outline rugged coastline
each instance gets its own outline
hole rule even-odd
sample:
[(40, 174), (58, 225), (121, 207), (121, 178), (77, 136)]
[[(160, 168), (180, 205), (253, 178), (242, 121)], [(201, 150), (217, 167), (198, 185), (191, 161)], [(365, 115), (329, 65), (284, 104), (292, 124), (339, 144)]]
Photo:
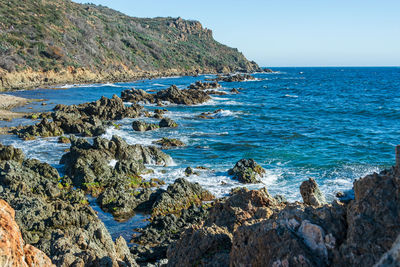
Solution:
[[(130, 107), (125, 106), (122, 99), (116, 96), (74, 106), (57, 105), (52, 112), (39, 114), (40, 122), (13, 132), (26, 140), (50, 136), (63, 136), (70, 147), (60, 161), (63, 165), (65, 175), (61, 178), (56, 169), (40, 161), (26, 158), (21, 151), (10, 146), (0, 146), (0, 198), (8, 202), (16, 213), (16, 220), (25, 243), (34, 246), (44, 252), (56, 266), (89, 266), (93, 264), (108, 266), (186, 266), (194, 264), (200, 266), (335, 266), (340, 265), (355, 266), (364, 265), (391, 266), (390, 262), (396, 263), (396, 238), (399, 234), (400, 206), (398, 199), (400, 187), (399, 166), (356, 180), (353, 185), (354, 197), (339, 197), (328, 204), (320, 191), (316, 182), (312, 179), (303, 182), (300, 187), (303, 202), (288, 202), (282, 195), (271, 196), (266, 188), (255, 190), (241, 188), (233, 189), (229, 196), (214, 200), (214, 196), (199, 185), (179, 177), (165, 189), (163, 183), (155, 177), (147, 180), (144, 176), (152, 173), (144, 164), (167, 165), (172, 159), (157, 147), (138, 145), (129, 145), (120, 137), (114, 136), (109, 140), (99, 137), (116, 120), (124, 118), (154, 117), (161, 122), (166, 111), (150, 113), (138, 104), (146, 101), (162, 104), (166, 101), (186, 106), (204, 100), (206, 89), (197, 83), (187, 89), (167, 88), (154, 95), (134, 90), (123, 91), (121, 97), (133, 103)], [(124, 220), (137, 212), (144, 212), (150, 216), (150, 222), (144, 229), (136, 229), (140, 234), (127, 241), (121, 237), (113, 241), (108, 231), (90, 206), (87, 198), (88, 194), (94, 197), (102, 210), (112, 214), (115, 219)], [(256, 183), (266, 171), (252, 159), (241, 159), (228, 172), (241, 183)], [(199, 167), (185, 170), (186, 177), (198, 175)], [(164, 124), (171, 127), (181, 127), (170, 120)]]

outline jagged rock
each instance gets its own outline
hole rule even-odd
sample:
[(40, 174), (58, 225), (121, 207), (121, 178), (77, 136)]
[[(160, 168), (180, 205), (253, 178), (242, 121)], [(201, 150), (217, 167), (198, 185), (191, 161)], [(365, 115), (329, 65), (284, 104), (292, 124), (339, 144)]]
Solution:
[(208, 90), (205, 92), (209, 95), (227, 95), (227, 93), (222, 91), (212, 90)]
[(340, 247), (339, 253), (335, 255), (334, 264), (341, 264), (349, 266), (371, 266), (379, 261), (382, 255), (390, 249), (395, 241), (396, 237), (400, 234), (400, 177), (397, 167), (390, 170), (383, 171), (379, 174), (375, 173), (355, 181), (353, 185), (355, 199), (349, 202), (347, 213), (347, 223), (348, 227), (346, 237), (347, 237)]
[(171, 213), (179, 213), (183, 209), (187, 208), (193, 204), (199, 205), (204, 201), (209, 201), (214, 199), (214, 196), (208, 191), (204, 189), (197, 183), (189, 183), (185, 178), (180, 178), (175, 180), (173, 184), (169, 185), (167, 189), (160, 193), (156, 200), (152, 206), (152, 215), (154, 216), (166, 214)]
[(20, 229), (15, 220), (15, 212), (8, 203), (1, 199), (0, 200), (0, 266), (9, 267), (13, 266), (30, 267), (55, 266), (48, 257), (44, 253), (33, 246), (25, 243), (21, 234)]
[(214, 225), (210, 227), (206, 226), (204, 227), (195, 225), (186, 230), (183, 234), (180, 240), (170, 246), (167, 253), (168, 259), (168, 266), (190, 266), (194, 265), (199, 266), (229, 266), (229, 254), (232, 244), (232, 235), (226, 228), (222, 228)]
[(237, 89), (233, 88), (230, 92), (234, 94), (239, 94), (240, 93)]
[(164, 128), (173, 128), (178, 127), (178, 124), (176, 122), (169, 118), (163, 118), (159, 123), (159, 127)]
[(155, 217), (150, 224), (143, 229), (137, 229), (141, 233), (139, 236), (135, 236), (132, 241), (140, 246), (131, 247), (131, 251), (139, 263), (150, 262), (166, 258), (166, 254), (168, 246), (178, 239), (185, 228), (191, 225), (200, 223), (204, 219), (207, 214), (207, 207), (193, 205), (186, 209), (182, 210), (180, 216), (173, 214), (169, 214)]
[(143, 190), (143, 188), (156, 187), (160, 186), (161, 181), (145, 181), (140, 175), (150, 172), (145, 168), (144, 164), (153, 164), (166, 165), (171, 162), (171, 158), (160, 150), (154, 147), (147, 147), (139, 145), (129, 145), (119, 137), (113, 136), (111, 140), (104, 139), (99, 137), (95, 138), (92, 145), (84, 139), (72, 139), (71, 150), (63, 156), (60, 163), (64, 165), (65, 172), (68, 176), (75, 187), (80, 188), (98, 198), (97, 201), (102, 209), (113, 214), (118, 219), (125, 219), (133, 215), (135, 210), (140, 206), (151, 199), (152, 191)]
[(176, 139), (167, 138), (163, 138), (159, 140), (154, 142), (156, 144), (161, 146), (163, 150), (164, 149), (167, 149), (175, 147), (183, 147), (187, 145), (181, 141)]
[(190, 89), (204, 90), (209, 89), (214, 89), (219, 88), (222, 86), (217, 82), (211, 82), (207, 83), (207, 82), (204, 83), (200, 81), (196, 81), (195, 83), (190, 85), (189, 88)]
[[(16, 220), (21, 230), (24, 241), (29, 244), (33, 245), (47, 254), (56, 266), (69, 266), (73, 265), (86, 266), (121, 266), (131, 266), (134, 261), (129, 254), (124, 260), (117, 254), (115, 245), (110, 235), (104, 225), (98, 218), (94, 210), (89, 206), (86, 198), (82, 191), (74, 188), (69, 184), (60, 182), (60, 178), (56, 169), (47, 164), (34, 160), (24, 159), (23, 161), (5, 160), (0, 161), (0, 184), (3, 189), (0, 193), (0, 198), (5, 199), (16, 211)], [(33, 256), (35, 252), (32, 248), (29, 253), (28, 259), (34, 261)]]
[(44, 137), (59, 136), (64, 134), (82, 134), (86, 136), (98, 136), (105, 133), (105, 129), (111, 125), (110, 121), (117, 120), (127, 117), (133, 118), (138, 116), (141, 109), (141, 107), (137, 106), (126, 107), (123, 102), (118, 96), (114, 95), (111, 99), (103, 97), (97, 101), (76, 105), (66, 106), (68, 105), (57, 105), (50, 115), (43, 116), (43, 119), (39, 123), (14, 130), (14, 133), (18, 135), (21, 138), (28, 140), (37, 137)]
[(235, 164), (234, 168), (229, 170), (228, 173), (229, 175), (233, 175), (233, 178), (238, 180), (239, 182), (246, 183), (258, 183), (260, 182), (259, 178), (265, 173), (265, 170), (252, 159), (243, 159), (239, 161)]
[(121, 98), (125, 101), (136, 103), (142, 102), (149, 103), (155, 103), (168, 102), (174, 104), (192, 105), (196, 104), (200, 104), (205, 102), (211, 99), (206, 93), (201, 90), (193, 89), (186, 89), (182, 90), (178, 89), (175, 85), (173, 85), (167, 89), (159, 91), (155, 94), (149, 94), (142, 90), (134, 89), (126, 90), (121, 92)]
[(303, 200), (305, 204), (315, 206), (319, 206), (327, 203), (324, 196), (319, 189), (318, 185), (316, 182), (313, 178), (309, 178), (309, 180), (305, 181), (303, 181), (300, 187), (300, 192), (302, 196)]
[(143, 122), (144, 121), (133, 121), (132, 126), (133, 130), (142, 132), (147, 131), (155, 130), (156, 129), (160, 128), (160, 126), (156, 124)]
[(0, 143), (0, 161), (21, 161), (25, 158), (21, 149), (15, 148), (11, 146), (5, 146)]

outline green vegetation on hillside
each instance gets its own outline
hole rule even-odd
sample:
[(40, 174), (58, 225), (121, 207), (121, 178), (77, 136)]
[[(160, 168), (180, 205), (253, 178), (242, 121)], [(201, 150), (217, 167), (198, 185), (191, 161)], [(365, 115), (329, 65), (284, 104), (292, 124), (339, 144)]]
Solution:
[(144, 71), (167, 70), (165, 69), (230, 71), (243, 70), (249, 71), (259, 69), (256, 63), (250, 62), (236, 49), (230, 48), (215, 41), (210, 30), (203, 28), (199, 22), (170, 18), (133, 18), (105, 7), (89, 4), (85, 5), (74, 3), (69, 0), (0, 0), (0, 68), (8, 72), (21, 71), (29, 69), (36, 71), (60, 70), (71, 66), (75, 68), (82, 67), (89, 68), (93, 71), (103, 71), (110, 72), (127, 68), (133, 70)]

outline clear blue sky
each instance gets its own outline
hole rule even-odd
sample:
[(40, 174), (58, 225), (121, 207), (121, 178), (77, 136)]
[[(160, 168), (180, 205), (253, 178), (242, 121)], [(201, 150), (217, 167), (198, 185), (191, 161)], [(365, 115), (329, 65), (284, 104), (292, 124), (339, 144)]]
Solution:
[(102, 0), (74, 0), (75, 2), (101, 4), (120, 11), (128, 15), (139, 17), (147, 17), (168, 16), (199, 20), (204, 26), (213, 30), (214, 37), (217, 41), (237, 48), (244, 53), (246, 57), (264, 66), (400, 66), (400, 0), (251, 0), (247, 1), (205, 0), (201, 1), (179, 0), (162, 1), (158, 0), (114, 0), (110, 1)]

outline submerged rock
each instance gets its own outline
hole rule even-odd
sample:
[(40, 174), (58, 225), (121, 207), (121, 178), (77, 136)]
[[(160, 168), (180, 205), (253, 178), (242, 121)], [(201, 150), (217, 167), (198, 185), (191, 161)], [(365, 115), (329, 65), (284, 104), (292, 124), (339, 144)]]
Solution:
[(258, 183), (262, 182), (258, 179), (265, 173), (265, 170), (252, 159), (242, 159), (237, 162), (234, 167), (228, 171), (228, 175), (233, 175), (233, 178), (238, 180), (239, 182), (244, 183)]
[(300, 192), (302, 196), (303, 200), (305, 204), (315, 206), (319, 206), (327, 203), (324, 196), (321, 192), (315, 180), (311, 178), (309, 178), (309, 180), (302, 182), (302, 183), (300, 187)]
[(201, 90), (193, 89), (186, 89), (180, 90), (174, 85), (173, 85), (167, 89), (159, 91), (155, 94), (149, 94), (142, 90), (138, 89), (134, 89), (126, 90), (121, 92), (121, 98), (125, 101), (136, 103), (142, 102), (149, 103), (155, 103), (168, 102), (174, 104), (192, 105), (196, 104), (200, 104), (210, 100), (211, 98), (206, 93)]

